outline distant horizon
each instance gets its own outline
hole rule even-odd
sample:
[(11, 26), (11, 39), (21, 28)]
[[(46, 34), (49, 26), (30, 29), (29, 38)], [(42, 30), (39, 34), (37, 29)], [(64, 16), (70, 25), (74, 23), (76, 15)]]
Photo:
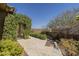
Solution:
[(58, 15), (67, 10), (74, 8), (79, 8), (79, 3), (9, 3), (9, 5), (15, 7), (16, 9), (16, 13), (20, 13), (26, 15), (32, 19), (32, 28), (34, 28), (38, 29), (43, 28), (47, 25), (50, 20), (52, 20)]

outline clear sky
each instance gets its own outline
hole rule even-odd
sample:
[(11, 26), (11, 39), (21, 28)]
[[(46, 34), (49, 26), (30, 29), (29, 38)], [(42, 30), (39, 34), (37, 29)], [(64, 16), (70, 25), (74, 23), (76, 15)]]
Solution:
[(25, 14), (25, 15), (29, 16), (32, 20), (32, 28), (40, 28), (47, 25), (49, 21), (53, 19), (58, 15), (64, 11), (70, 9), (75, 8), (79, 8), (79, 4), (75, 3), (77, 4), (66, 4), (68, 3), (63, 4), (59, 3), (61, 4), (56, 3), (48, 4), (42, 3), (44, 4), (39, 3), (35, 4), (31, 3), (11, 3), (10, 5), (15, 7), (16, 8), (16, 12), (19, 13)]

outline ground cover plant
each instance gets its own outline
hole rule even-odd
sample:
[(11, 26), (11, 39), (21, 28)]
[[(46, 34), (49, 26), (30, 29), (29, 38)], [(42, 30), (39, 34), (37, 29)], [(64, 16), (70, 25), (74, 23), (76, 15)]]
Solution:
[(18, 44), (18, 42), (11, 39), (7, 39), (5, 40), (1, 40), (0, 43), (0, 56), (18, 56), (23, 55), (23, 51), (24, 51), (22, 47)]

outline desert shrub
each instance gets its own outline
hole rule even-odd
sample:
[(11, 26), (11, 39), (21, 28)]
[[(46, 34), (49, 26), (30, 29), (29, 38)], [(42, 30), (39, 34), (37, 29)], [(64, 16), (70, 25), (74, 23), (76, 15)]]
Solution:
[(31, 33), (30, 35), (34, 37), (39, 38), (43, 40), (47, 39), (47, 36), (45, 34), (35, 33)]
[(74, 40), (70, 39), (69, 40), (67, 39), (61, 39), (60, 44), (59, 42), (60, 48), (65, 49), (61, 52), (65, 52), (65, 54), (71, 56), (71, 55), (76, 56), (74, 55), (79, 55), (79, 46), (78, 48), (79, 44), (79, 41)]
[(23, 54), (23, 49), (16, 41), (9, 39), (5, 39), (7, 40), (1, 40), (0, 43), (0, 56), (19, 56)]

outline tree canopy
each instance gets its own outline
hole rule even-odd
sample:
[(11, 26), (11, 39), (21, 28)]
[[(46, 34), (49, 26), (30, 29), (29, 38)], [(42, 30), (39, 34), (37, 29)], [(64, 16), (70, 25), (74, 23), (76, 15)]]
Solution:
[(55, 28), (60, 27), (64, 28), (62, 27), (66, 28), (70, 28), (74, 26), (75, 24), (79, 23), (77, 19), (76, 21), (76, 19), (79, 14), (79, 8), (74, 9), (68, 10), (59, 15), (54, 19), (49, 22), (47, 26), (50, 28)]

